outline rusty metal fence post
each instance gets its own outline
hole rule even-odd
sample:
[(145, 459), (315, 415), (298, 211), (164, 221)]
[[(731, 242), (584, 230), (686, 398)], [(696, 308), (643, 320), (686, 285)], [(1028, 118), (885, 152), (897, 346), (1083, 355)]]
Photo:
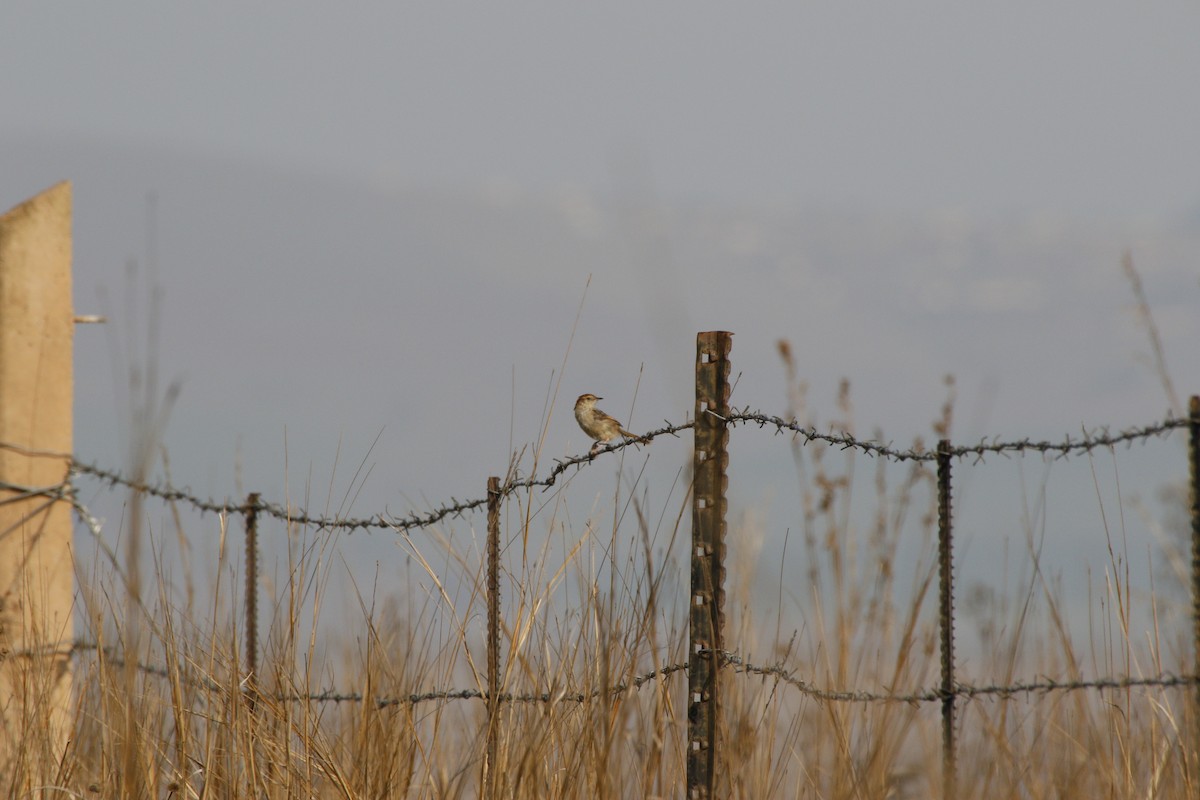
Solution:
[(951, 477), (951, 443), (947, 438), (939, 441), (937, 455), (939, 586), (939, 619), (941, 646), (941, 684), (943, 736), (943, 799), (950, 800), (957, 798), (957, 782), (955, 732), (954, 628), (952, 524)]
[[(1200, 681), (1200, 396), (1192, 395), (1189, 404), (1189, 451), (1191, 534), (1191, 578), (1193, 629), (1194, 663), (1193, 677)], [(1197, 752), (1200, 752), (1200, 682), (1194, 690), (1196, 728), (1195, 732)]]
[(247, 498), (245, 507), (246, 585), (245, 591), (246, 667), (250, 686), (254, 687), (257, 682), (258, 623), (257, 593), (259, 568), (258, 559), (257, 515), (260, 498), (260, 493), (250, 493)]
[(498, 721), (500, 694), (499, 663), (499, 587), (498, 572), (500, 527), (499, 516), (501, 497), (499, 477), (491, 476), (487, 483), (487, 655), (488, 685), (487, 703), (488, 711), (487, 750), (484, 771), (484, 797), (490, 800), (496, 796), (496, 779)]
[(688, 797), (694, 800), (713, 797), (719, 762), (719, 711), (718, 680), (723, 650), (724, 548), (728, 454), (729, 353), (732, 333), (715, 331), (697, 334), (692, 554), (691, 562), (689, 681), (687, 770)]

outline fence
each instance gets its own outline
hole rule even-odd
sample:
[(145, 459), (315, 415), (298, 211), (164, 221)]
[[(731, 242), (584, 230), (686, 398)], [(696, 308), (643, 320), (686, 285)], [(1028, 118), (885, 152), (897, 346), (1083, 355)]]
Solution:
[[(1100, 429), (1058, 441), (984, 439), (973, 445), (957, 445), (942, 439), (934, 450), (905, 449), (836, 432), (826, 433), (777, 416), (728, 407), (729, 334), (717, 333), (698, 335), (696, 411), (694, 421), (666, 424), (644, 435), (646, 440), (695, 430), (689, 662), (668, 665), (607, 689), (610, 698), (686, 670), (689, 679), (688, 796), (711, 797), (720, 762), (718, 673), (727, 668), (738, 674), (773, 677), (804, 695), (826, 703), (937, 703), (942, 712), (943, 796), (956, 797), (957, 701), (992, 696), (1148, 687), (1194, 687), (1194, 700), (1200, 710), (1200, 397), (1192, 397), (1187, 419), (1173, 418), (1116, 432)], [(1040, 680), (982, 686), (960, 683), (955, 676), (954, 546), (951, 489), (954, 461), (977, 464), (990, 455), (1035, 453), (1062, 458), (1166, 436), (1185, 426), (1189, 431), (1192, 548), (1191, 577), (1193, 636), (1197, 663), (1191, 675), (1109, 676), (1087, 681)], [(728, 436), (737, 426), (752, 426), (889, 460), (932, 462), (937, 468), (940, 676), (938, 687), (906, 692), (825, 689), (813, 685), (782, 664), (754, 664), (723, 645), (724, 518)], [(378, 706), (476, 699), (486, 701), (489, 719), (484, 774), (486, 796), (491, 794), (491, 769), (496, 757), (495, 721), (502, 703), (588, 702), (603, 692), (564, 694), (516, 694), (499, 692), (499, 583), (497, 569), (500, 507), (504, 499), (521, 490), (552, 487), (567, 470), (587, 468), (597, 453), (557, 461), (544, 477), (488, 478), (486, 494), (478, 499), (450, 501), (427, 513), (396, 517), (336, 518), (292, 510), (252, 492), (242, 504), (199, 498), (182, 489), (133, 480), (116, 471), (75, 460), (66, 481), (49, 487), (0, 486), (21, 496), (68, 500), (85, 523), (96, 529), (97, 523), (76, 496), (73, 480), (81, 475), (165, 501), (185, 503), (199, 511), (243, 515), (247, 534), (246, 656), (248, 677), (256, 670), (257, 521), (264, 516), (317, 529), (402, 531), (424, 527), (483, 508), (488, 510), (488, 689), (442, 689), (400, 697), (364, 697), (361, 693), (330, 690), (312, 694), (280, 694), (273, 700), (295, 702), (373, 702)], [(134, 665), (145, 673), (166, 676), (166, 669), (148, 664)], [(109, 660), (122, 663), (125, 654), (99, 647)], [(621, 450), (633, 442), (607, 444), (599, 453)], [(78, 642), (76, 650), (99, 649), (92, 643)]]

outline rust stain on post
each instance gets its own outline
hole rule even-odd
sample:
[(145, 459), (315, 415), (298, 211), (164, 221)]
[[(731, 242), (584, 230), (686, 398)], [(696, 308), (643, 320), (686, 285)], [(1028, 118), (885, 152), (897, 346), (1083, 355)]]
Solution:
[(729, 384), (731, 332), (699, 332), (697, 339), (692, 552), (691, 567), (687, 777), (689, 798), (708, 798), (713, 796), (719, 765), (719, 684), (720, 658), (723, 651), (724, 549), (728, 455)]
[[(72, 605), (74, 584), (71, 507), (64, 497), (72, 454), (73, 332), (71, 261), (72, 185), (63, 182), (0, 216), (0, 443), (0, 510), (0, 675), (0, 727), (10, 735), (0, 735), (0, 762), (24, 768), (19, 778), (12, 771), (6, 785), (17, 794), (28, 794), (31, 786), (54, 782), (70, 729), (71, 655), (74, 638)], [(11, 735), (21, 731), (49, 732), (31, 736)]]

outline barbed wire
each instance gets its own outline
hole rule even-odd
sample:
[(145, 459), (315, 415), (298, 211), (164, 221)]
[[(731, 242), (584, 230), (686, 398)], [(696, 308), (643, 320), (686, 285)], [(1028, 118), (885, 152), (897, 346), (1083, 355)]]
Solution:
[[(124, 658), (118, 648), (111, 646), (102, 646), (94, 642), (78, 641), (71, 648), (73, 653), (94, 652), (103, 657), (104, 662), (121, 669), (131, 666), (130, 662)], [(144, 674), (167, 679), (171, 679), (176, 674), (166, 665), (150, 664), (139, 660), (132, 663), (133, 668)], [(186, 683), (212, 691), (222, 691), (229, 688), (205, 676), (188, 677)]]
[[(636, 690), (653, 681), (687, 669), (689, 665), (680, 663), (663, 667), (618, 683), (605, 690), (597, 689), (587, 693), (563, 690), (516, 694), (509, 692), (500, 695), (501, 702), (518, 703), (586, 702), (606, 695), (615, 697), (632, 690)], [(250, 688), (250, 682), (244, 679), (238, 683), (247, 691), (277, 702), (320, 702), (325, 703), (364, 702), (365, 696), (358, 692), (329, 689), (313, 693), (285, 692), (267, 693)], [(475, 689), (444, 689), (393, 697), (383, 696), (372, 699), (378, 708), (407, 704), (415, 705), (432, 701), (488, 699), (488, 692)], [(18, 656), (51, 655), (68, 655), (76, 653), (94, 652), (102, 656), (106, 663), (121, 668), (130, 665), (117, 648), (81, 640), (74, 643), (69, 649), (37, 652), (23, 651), (5, 653), (0, 659)], [(139, 671), (150, 676), (168, 679), (185, 670), (173, 671), (165, 665), (151, 664), (138, 660), (132, 666)], [(230, 687), (205, 676), (186, 675), (184, 682), (211, 691), (226, 691)]]
[[(1110, 432), (1110, 425), (1091, 430), (1084, 428), (1078, 439), (1069, 435), (1061, 442), (1036, 441), (1027, 437), (1021, 440), (1003, 441), (996, 437), (989, 441), (985, 436), (977, 445), (953, 446), (947, 451), (954, 459), (975, 455), (977, 462), (990, 453), (1007, 455), (1016, 452), (1032, 451), (1064, 457), (1165, 435), (1188, 424), (1187, 418), (1168, 417), (1161, 422), (1129, 428), (1114, 434)], [(902, 462), (911, 460), (934, 461), (938, 458), (938, 450), (918, 449), (914, 447), (903, 449), (871, 440), (861, 440), (846, 432), (821, 433), (811, 426), (806, 427), (795, 421), (751, 411), (747, 409), (730, 413), (726, 421), (737, 424), (757, 424), (760, 428), (774, 425), (777, 434), (789, 431), (800, 435), (810, 442), (817, 441), (845, 449), (856, 449), (870, 456), (883, 457)]]
[[(499, 700), (504, 703), (543, 704), (558, 702), (584, 703), (606, 695), (611, 699), (630, 691), (639, 689), (646, 684), (659, 678), (664, 678), (676, 672), (688, 670), (688, 664), (679, 663), (670, 665), (635, 677), (631, 680), (618, 683), (606, 690), (598, 689), (584, 693), (563, 690), (516, 694), (509, 692), (499, 694)], [(375, 699), (376, 706), (383, 707), (408, 703), (414, 704), (431, 700), (477, 699), (488, 700), (489, 694), (484, 690), (448, 690), (409, 695), (402, 697), (384, 697)], [(296, 695), (290, 699), (297, 701), (337, 702), (362, 702), (363, 696), (357, 693), (323, 693), (314, 695)]]
[[(1020, 694), (1046, 694), (1058, 691), (1097, 690), (1112, 690), (1145, 687), (1172, 688), (1200, 686), (1200, 676), (1179, 676), (1169, 672), (1149, 677), (1108, 677), (1089, 680), (1078, 679), (1063, 681), (1050, 678), (1013, 684), (976, 686), (957, 682), (951, 695), (971, 699), (993, 696), (1007, 699)], [(877, 692), (821, 689), (796, 676), (794, 671), (781, 665), (761, 666), (748, 662), (735, 652), (722, 651), (721, 664), (733, 666), (737, 672), (775, 678), (795, 688), (803, 694), (822, 701), (863, 703), (892, 702), (911, 704), (940, 702), (948, 695), (940, 689), (927, 689), (909, 693)]]
[[(185, 502), (200, 512), (221, 513), (246, 513), (253, 511), (293, 524), (314, 526), (319, 529), (336, 528), (349, 530), (364, 529), (387, 529), (399, 531), (429, 527), (447, 518), (463, 517), (466, 513), (486, 506), (487, 497), (462, 501), (452, 496), (448, 502), (424, 514), (415, 513), (402, 517), (381, 514), (360, 518), (327, 517), (285, 507), (281, 504), (260, 500), (254, 504), (216, 501), (195, 496), (184, 489), (132, 479), (117, 471), (77, 460), (71, 460), (71, 473), (93, 477), (110, 486), (120, 486), (170, 502)], [(591, 463), (599, 454), (618, 451), (627, 446), (646, 443), (631, 441), (610, 444), (584, 455), (555, 460), (555, 465), (544, 478), (513, 478), (501, 486), (500, 494), (505, 497), (525, 489), (553, 487), (563, 473), (572, 467)], [(678, 432), (694, 427), (691, 421), (676, 425), (668, 422), (663, 427), (644, 435), (646, 440), (665, 435), (678, 436)]]
[[(98, 532), (98, 523), (77, 499), (76, 476), (84, 475), (170, 502), (183, 502), (202, 512), (266, 514), (288, 522), (321, 528), (406, 530), (427, 527), (449, 517), (460, 517), (487, 504), (487, 498), (463, 501), (453, 498), (430, 512), (399, 517), (382, 514), (361, 518), (326, 517), (260, 500), (236, 504), (197, 497), (184, 489), (146, 482), (61, 454), (35, 453), (49, 457), (61, 457), (71, 465), (63, 482), (45, 486), (23, 486), (0, 481), (0, 505), (41, 497), (69, 500), (87, 524)], [(1155, 687), (1168, 688), (1200, 686), (1200, 676), (1180, 676), (1168, 673), (1147, 677), (1110, 677), (1061, 681), (1050, 678), (1004, 685), (975, 685), (955, 683), (952, 689), (924, 689), (910, 692), (843, 690), (819, 688), (782, 664), (760, 666), (731, 651), (706, 651), (710, 657), (716, 655), (720, 667), (731, 667), (735, 673), (774, 679), (817, 701), (867, 703), (887, 702), (915, 704), (941, 702), (950, 696), (970, 699), (1089, 690), (1097, 691)], [(1161, 422), (1112, 432), (1106, 427), (1090, 430), (1083, 428), (1080, 436), (1058, 441), (981, 439), (977, 445), (951, 447), (943, 452), (955, 458), (974, 457), (977, 464), (987, 455), (1031, 452), (1061, 458), (1165, 436), (1190, 423), (1187, 419), (1169, 417)], [(756, 412), (746, 408), (723, 417), (725, 424), (774, 427), (776, 435), (790, 433), (804, 440), (898, 461), (930, 461), (938, 458), (938, 451), (912, 447), (905, 449), (873, 440), (861, 440), (846, 432), (822, 433), (799, 422)], [(280, 702), (373, 702), (377, 707), (490, 698), (482, 689), (444, 689), (393, 697), (367, 698), (364, 694), (330, 689), (314, 693), (286, 692), (260, 693), (247, 678), (238, 683), (242, 691)], [(567, 470), (588, 465), (599, 455), (650, 442), (662, 435), (677, 435), (695, 423), (666, 424), (641, 439), (608, 444), (584, 455), (557, 460), (544, 478), (512, 476), (501, 488), (501, 496), (539, 487), (549, 490)], [(498, 698), (507, 703), (587, 702), (605, 696), (614, 697), (689, 668), (687, 664), (673, 664), (603, 689), (584, 692), (560, 690), (518, 694), (506, 693)], [(179, 678), (210, 691), (228, 691), (231, 687), (190, 670), (138, 662), (131, 665), (142, 673), (166, 679)], [(78, 641), (70, 652), (94, 650), (113, 666), (128, 666), (116, 649)], [(5, 651), (0, 659), (24, 654)]]
[[(254, 504), (217, 501), (196, 496), (185, 489), (132, 479), (116, 470), (73, 459), (70, 467), (72, 475), (86, 475), (113, 486), (121, 486), (170, 502), (184, 502), (200, 512), (265, 514), (285, 522), (324, 529), (404, 531), (429, 527), (449, 518), (462, 518), (468, 513), (487, 506), (487, 497), (461, 501), (454, 497), (428, 512), (398, 516), (382, 513), (367, 517), (330, 517), (260, 499)], [(1061, 458), (1165, 436), (1189, 423), (1186, 418), (1169, 417), (1160, 422), (1111, 433), (1109, 426), (1092, 429), (1083, 428), (1080, 435), (1055, 442), (1027, 438), (1007, 441), (983, 438), (978, 444), (952, 446), (948, 453), (955, 458), (975, 457), (974, 463), (980, 463), (987, 454), (1007, 455), (1030, 451)], [(823, 432), (794, 420), (750, 410), (747, 406), (723, 419), (731, 425), (755, 425), (760, 428), (774, 427), (777, 435), (790, 432), (804, 439), (806, 443), (819, 443), (898, 461), (931, 461), (937, 459), (937, 451), (914, 447), (900, 448), (888, 443), (860, 439), (847, 432)], [(543, 478), (514, 476), (501, 486), (501, 497), (536, 488), (549, 489), (572, 467), (583, 467), (593, 462), (598, 455), (648, 443), (661, 436), (678, 436), (680, 432), (694, 427), (694, 422), (672, 423), (664, 420), (664, 426), (646, 433), (641, 439), (610, 443), (588, 454), (555, 460), (548, 474)]]
[[(952, 696), (970, 699), (993, 697), (1008, 699), (1021, 694), (1043, 694), (1088, 690), (1119, 690), (1135, 688), (1180, 688), (1200, 686), (1200, 677), (1162, 673), (1155, 676), (1060, 680), (1051, 678), (1010, 684), (978, 685), (956, 683)], [(919, 704), (941, 702), (947, 695), (940, 689), (924, 689), (907, 693), (823, 689), (813, 685), (782, 664), (760, 666), (731, 651), (718, 651), (720, 667), (732, 667), (737, 674), (775, 679), (816, 700), (827, 702)], [(562, 690), (520, 693), (507, 692), (500, 695), (500, 702), (514, 704), (583, 703), (606, 696), (612, 699), (657, 680), (689, 669), (686, 663), (675, 663), (637, 676), (604, 689), (581, 692)], [(397, 696), (378, 696), (371, 699), (376, 708), (462, 700), (488, 700), (488, 692), (477, 689), (443, 689)], [(239, 683), (245, 692), (277, 702), (362, 703), (367, 697), (359, 692), (328, 689), (312, 693), (290, 692), (269, 693), (253, 689), (249, 681), (243, 678)], [(128, 665), (116, 648), (79, 640), (71, 647), (72, 652), (98, 652), (111, 665), (123, 668)], [(133, 666), (142, 673), (161, 678), (171, 678), (177, 673), (165, 666), (137, 661)], [(206, 676), (189, 676), (184, 682), (215, 692), (228, 691), (230, 687)], [(6, 658), (29, 653), (7, 653)], [(713, 655), (711, 650), (700, 650), (701, 654)]]
[(57, 484), (42, 486), (31, 486), (15, 484), (0, 480), (0, 491), (5, 491), (13, 493), (0, 500), (0, 506), (23, 501), (36, 497), (44, 497), (54, 500), (63, 499), (70, 493), (71, 485), (67, 480)]

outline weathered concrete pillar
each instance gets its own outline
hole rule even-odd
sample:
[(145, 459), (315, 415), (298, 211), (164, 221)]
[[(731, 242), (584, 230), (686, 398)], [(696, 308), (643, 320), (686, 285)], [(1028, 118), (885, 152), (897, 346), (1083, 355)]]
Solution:
[(68, 476), (72, 450), (73, 326), (71, 263), (72, 190), (65, 181), (0, 216), (0, 727), (0, 773), (7, 775), (7, 787), (51, 778), (69, 740), (70, 718), (74, 576), (71, 507), (58, 495)]

